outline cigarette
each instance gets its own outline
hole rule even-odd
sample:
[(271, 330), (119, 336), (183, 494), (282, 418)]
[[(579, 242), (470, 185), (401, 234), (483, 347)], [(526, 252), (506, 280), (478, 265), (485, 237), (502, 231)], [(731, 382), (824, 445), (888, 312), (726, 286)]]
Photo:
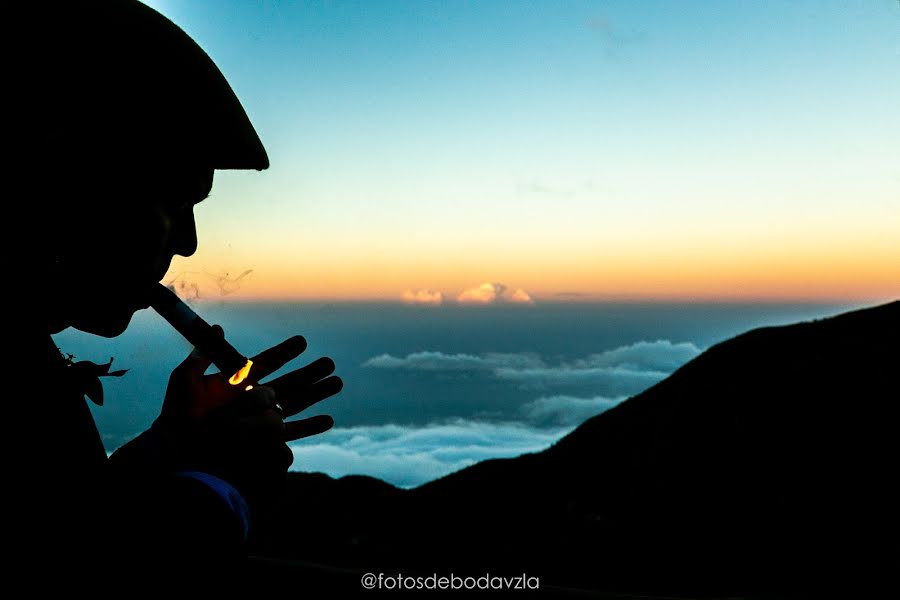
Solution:
[(189, 342), (194, 346), (195, 351), (208, 358), (216, 365), (222, 374), (230, 374), (229, 383), (236, 386), (246, 379), (253, 362), (239, 352), (220, 334), (216, 333), (211, 326), (196, 313), (169, 288), (160, 283), (151, 288), (151, 306), (161, 316)]

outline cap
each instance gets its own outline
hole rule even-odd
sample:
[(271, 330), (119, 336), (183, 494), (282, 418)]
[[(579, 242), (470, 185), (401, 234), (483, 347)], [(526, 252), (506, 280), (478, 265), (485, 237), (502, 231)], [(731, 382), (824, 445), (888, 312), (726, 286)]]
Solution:
[(29, 10), (25, 26), (30, 30), (19, 67), (24, 67), (30, 117), (34, 121), (38, 143), (32, 148), (42, 159), (59, 165), (99, 167), (141, 163), (160, 165), (175, 163), (199, 164), (216, 169), (266, 169), (269, 165), (267, 154), (241, 103), (217, 66), (196, 42), (170, 20), (137, 0), (107, 0), (92, 2), (64, 2), (38, 3), (44, 10)]

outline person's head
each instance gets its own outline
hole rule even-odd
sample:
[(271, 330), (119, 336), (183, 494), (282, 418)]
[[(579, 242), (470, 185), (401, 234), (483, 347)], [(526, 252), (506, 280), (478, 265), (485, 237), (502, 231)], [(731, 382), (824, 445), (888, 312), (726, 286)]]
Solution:
[(168, 19), (135, 0), (119, 0), (93, 3), (62, 3), (49, 14), (32, 16), (42, 25), (32, 53), (27, 55), (23, 87), (31, 95), (28, 110), (35, 124), (28, 145), (28, 181), (37, 199), (30, 216), (38, 228), (36, 251), (26, 257), (33, 264), (48, 328), (54, 332), (68, 326), (109, 337), (122, 333), (136, 310), (147, 306), (146, 290), (164, 276), (174, 255), (191, 256), (198, 246), (192, 207), (210, 193), (215, 169), (264, 169), (268, 167), (267, 155), (242, 106), (216, 66), (196, 43)]

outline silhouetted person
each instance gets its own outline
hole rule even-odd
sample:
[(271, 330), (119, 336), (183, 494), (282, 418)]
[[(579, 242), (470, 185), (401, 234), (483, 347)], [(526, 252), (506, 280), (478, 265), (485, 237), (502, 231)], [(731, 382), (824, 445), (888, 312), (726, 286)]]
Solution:
[[(153, 10), (133, 0), (88, 3), (61, 2), (23, 8), (9, 23), (27, 33), (15, 56), (14, 97), (18, 103), (9, 116), (17, 130), (12, 147), (18, 164), (13, 176), (21, 184), (13, 228), (24, 236), (17, 241), (13, 261), (24, 267), (21, 292), (11, 310), (18, 333), (8, 343), (16, 364), (15, 391), (9, 391), (4, 428), (20, 440), (6, 456), (17, 503), (6, 519), (24, 530), (5, 540), (27, 567), (39, 567), (44, 581), (72, 584), (80, 575), (93, 581), (117, 574), (137, 575), (136, 584), (177, 575), (224, 577), (239, 572), (250, 520), (283, 481), (293, 456), (285, 442), (325, 431), (333, 425), (330, 416), (283, 423), (286, 418), (341, 390), (331, 359), (322, 359), (251, 390), (227, 385), (220, 375), (204, 375), (211, 362), (194, 352), (172, 372), (161, 414), (150, 429), (108, 458), (83, 394), (97, 384), (84, 365), (73, 367), (55, 346), (50, 335), (69, 327), (111, 338), (124, 332), (134, 312), (149, 305), (148, 290), (164, 276), (174, 255), (191, 256), (198, 246), (192, 207), (210, 193), (215, 169), (267, 169), (269, 162), (265, 150), (237, 98), (214, 63), (182, 30)], [(261, 380), (304, 351), (306, 342), (298, 335), (255, 358), (254, 377)], [(129, 377), (141, 377), (140, 365), (130, 365)]]

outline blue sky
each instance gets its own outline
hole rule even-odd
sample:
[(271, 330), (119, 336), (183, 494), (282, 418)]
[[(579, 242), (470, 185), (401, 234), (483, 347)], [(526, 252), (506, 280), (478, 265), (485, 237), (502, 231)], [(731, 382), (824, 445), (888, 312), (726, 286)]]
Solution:
[[(243, 101), (270, 154), (272, 168), (266, 173), (222, 173), (209, 206), (198, 209), (202, 246), (197, 258), (174, 269), (254, 271), (253, 297), (399, 298), (405, 289), (441, 289), (450, 297), (487, 281), (522, 287), (537, 297), (572, 288), (603, 296), (886, 298), (896, 293), (900, 274), (900, 118), (900, 2), (266, 2), (160, 1), (148, 2), (182, 26), (214, 58)], [(686, 276), (668, 281), (672, 269)]]

